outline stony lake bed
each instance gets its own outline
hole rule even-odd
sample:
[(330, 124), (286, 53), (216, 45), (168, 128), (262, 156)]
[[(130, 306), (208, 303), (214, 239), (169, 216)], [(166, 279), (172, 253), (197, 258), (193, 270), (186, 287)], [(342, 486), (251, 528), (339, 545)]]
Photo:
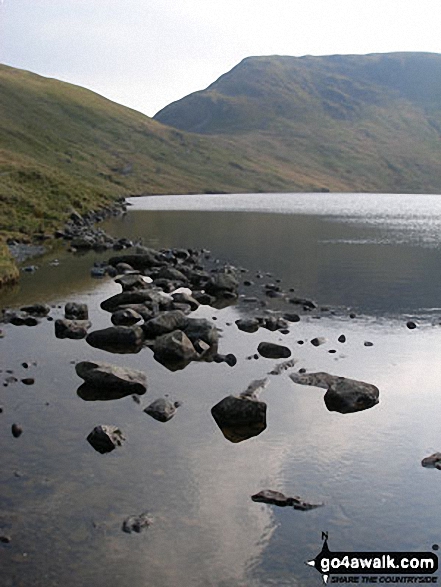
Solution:
[[(438, 367), (441, 348), (441, 314), (430, 302), (401, 309), (399, 297), (395, 312), (370, 310), (374, 297), (350, 307), (311, 283), (314, 271), (317, 284), (325, 281), (311, 257), (307, 280), (298, 267), (290, 273), (263, 255), (259, 243), (278, 249), (277, 229), (269, 237), (260, 231), (260, 241), (247, 231), (248, 247), (233, 247), (245, 229), (241, 221), (237, 236), (229, 212), (227, 220), (233, 235), (230, 254), (215, 240), (221, 221), (200, 227), (201, 244), (194, 239), (196, 218), (181, 213), (192, 233), (185, 234), (176, 212), (151, 212), (149, 221), (143, 218), (150, 240), (132, 229), (140, 217), (131, 212), (103, 227), (120, 238), (141, 239), (150, 250), (161, 251), (150, 266), (136, 269), (147, 278), (142, 285), (126, 266), (126, 280), (114, 276), (92, 277), (90, 269), (115, 257), (140, 253), (135, 249), (78, 255), (58, 251), (36, 261), (37, 271), (24, 275), (19, 289), (3, 295), (2, 305), (14, 311), (33, 303), (48, 304), (47, 313), (33, 326), (2, 323), (0, 390), (2, 454), (0, 536), (2, 586), (107, 584), (110, 580), (137, 586), (211, 585), (216, 586), (314, 585), (321, 577), (303, 563), (320, 552), (322, 532), (327, 532), (333, 550), (386, 551), (427, 551), (440, 541), (439, 471), (421, 466), (423, 459), (441, 450), (437, 413), (440, 405)], [(139, 333), (131, 349), (113, 338), (115, 330), (100, 337), (92, 333), (118, 328), (102, 303), (121, 294), (122, 289), (155, 293), (145, 309), (154, 313), (125, 328)], [(109, 364), (144, 375), (145, 392), (139, 388), (121, 393), (103, 383), (84, 389), (84, 364)], [(324, 399), (327, 393), (354, 381), (368, 385), (368, 401), (349, 410)], [(157, 340), (177, 330), (187, 335), (193, 349), (183, 362), (162, 358)], [(222, 427), (222, 401), (230, 397), (262, 405), (251, 421), (230, 420)], [(84, 338), (57, 338), (55, 325), (76, 318), (68, 313), (75, 304), (87, 304)], [(100, 425), (119, 431), (113, 450), (96, 450), (88, 437)], [(352, 272), (347, 253), (365, 246), (357, 242), (331, 267), (328, 254), (326, 272), (341, 273), (345, 266), (348, 297), (357, 278)], [(285, 243), (285, 258), (306, 256), (308, 242)], [(329, 218), (320, 218), (312, 238), (329, 241)], [(403, 253), (416, 258), (421, 283), (421, 245), (413, 243)], [(379, 242), (369, 240), (382, 275), (389, 272), (378, 260)], [(212, 296), (189, 304), (187, 288), (197, 300), (199, 290)], [(165, 269), (184, 270), (187, 280), (182, 282)], [(352, 291), (355, 301), (366, 280), (366, 273)], [(169, 293), (157, 298), (157, 280)], [(338, 224), (334, 224), (340, 239), (348, 225)], [(426, 252), (431, 264), (438, 248), (431, 247)], [(298, 213), (292, 236), (305, 220)], [(181, 297), (170, 300), (170, 293), (180, 288)], [(281, 235), (290, 219), (280, 218)], [(159, 314), (172, 322), (153, 323)], [(258, 251), (249, 264), (250, 248)], [(145, 303), (138, 298), (122, 305)], [(397, 251), (383, 256), (395, 260)]]

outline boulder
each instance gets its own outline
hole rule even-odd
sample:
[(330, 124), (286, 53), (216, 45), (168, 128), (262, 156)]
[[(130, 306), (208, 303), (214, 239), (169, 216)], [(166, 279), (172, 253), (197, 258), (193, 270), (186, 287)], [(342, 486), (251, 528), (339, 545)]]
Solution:
[(177, 330), (184, 330), (188, 323), (188, 318), (181, 310), (172, 310), (170, 311), (164, 311), (156, 317), (149, 320), (142, 327), (147, 338), (154, 338), (163, 334)]
[(186, 336), (194, 343), (199, 340), (201, 340), (208, 344), (213, 353), (217, 352), (217, 348), (219, 339), (219, 333), (215, 325), (210, 321), (206, 319), (188, 318), (187, 320), (187, 324), (184, 329)]
[(344, 414), (356, 412), (371, 408), (379, 403), (379, 391), (377, 387), (371, 384), (348, 378), (335, 376), (321, 372), (322, 373), (298, 374), (293, 374), (289, 376), (294, 382), (307, 385), (311, 385), (327, 389), (324, 397), (325, 405), (329, 411), (337, 411)]
[(172, 302), (171, 296), (166, 295), (163, 291), (158, 290), (150, 285), (148, 289), (128, 291), (117, 294), (103, 301), (100, 305), (103, 310), (113, 312), (123, 306), (139, 304), (146, 304), (150, 306), (155, 304), (162, 309), (166, 309)]
[(87, 304), (81, 303), (72, 302), (68, 302), (65, 306), (65, 318), (72, 320), (88, 320), (88, 309)]
[(181, 369), (188, 365), (191, 361), (200, 359), (191, 341), (185, 333), (179, 330), (174, 331), (157, 337), (153, 345), (154, 358), (159, 362), (171, 370), (176, 370)]
[(226, 397), (217, 404), (211, 409), (211, 413), (216, 423), (221, 430), (223, 434), (230, 442), (237, 443), (260, 434), (266, 429), (266, 414), (267, 404), (252, 397), (231, 395)]
[(132, 274), (134, 273), (120, 276), (115, 279), (115, 282), (121, 285), (123, 292), (132, 291), (136, 291), (150, 288), (150, 284), (146, 281), (144, 277), (138, 274)]
[(164, 398), (159, 398), (146, 407), (143, 411), (155, 419), (161, 422), (167, 422), (175, 415), (178, 404), (172, 402)]
[(205, 287), (206, 291), (210, 294), (212, 294), (217, 297), (223, 295), (227, 292), (232, 293), (236, 293), (239, 283), (237, 279), (233, 273), (227, 272), (219, 272), (211, 276)]
[(130, 265), (134, 269), (142, 271), (157, 266), (162, 263), (161, 257), (159, 252), (152, 249), (145, 249), (144, 252), (140, 253), (121, 255), (116, 256), (109, 259), (109, 264), (116, 267), (120, 263), (124, 263)]
[(237, 326), (239, 330), (249, 333), (252, 333), (257, 332), (260, 326), (260, 321), (256, 318), (242, 318), (244, 319), (239, 319), (234, 322)]
[(93, 429), (91, 433), (87, 436), (87, 440), (96, 451), (102, 454), (113, 451), (117, 447), (122, 445), (122, 443), (125, 439), (120, 429), (114, 426), (108, 425), (99, 425)]
[(146, 376), (143, 372), (122, 367), (106, 363), (84, 361), (77, 364), (75, 368), (77, 375), (89, 385), (95, 387), (103, 389), (114, 390), (127, 394), (136, 394), (140, 395), (145, 393), (147, 389), (147, 380)]
[(200, 303), (190, 294), (183, 292), (177, 292), (172, 294), (172, 297), (175, 303), (186, 304), (190, 306), (191, 310), (191, 311), (195, 311), (199, 307)]
[(96, 348), (116, 353), (135, 353), (140, 351), (144, 341), (144, 334), (143, 329), (139, 326), (113, 326), (103, 329), (94, 331), (89, 334), (86, 339), (87, 343)]
[(79, 320), (57, 319), (54, 324), (55, 328), (55, 337), (62, 339), (66, 338), (71, 339), (82, 339), (86, 337), (88, 328), (90, 328), (91, 324), (88, 320)]
[(312, 339), (310, 341), (313, 346), (317, 347), (325, 343), (326, 341), (327, 340), (323, 337), (316, 337)]
[(155, 277), (159, 279), (164, 279), (172, 281), (177, 282), (187, 283), (187, 277), (179, 270), (172, 267), (164, 266), (157, 273)]
[(131, 326), (142, 320), (144, 318), (137, 312), (131, 308), (123, 309), (118, 310), (112, 314), (111, 319), (112, 323), (117, 326)]
[(291, 352), (289, 348), (285, 346), (274, 343), (268, 342), (261, 342), (258, 346), (258, 352), (262, 357), (276, 359), (283, 358), (287, 358), (291, 356)]

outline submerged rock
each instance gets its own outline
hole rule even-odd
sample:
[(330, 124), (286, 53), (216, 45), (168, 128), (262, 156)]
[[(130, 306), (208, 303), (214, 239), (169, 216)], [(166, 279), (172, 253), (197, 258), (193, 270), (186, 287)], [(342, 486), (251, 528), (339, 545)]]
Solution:
[(297, 496), (293, 497), (288, 497), (280, 492), (272, 490), (263, 490), (252, 496), (251, 499), (256, 502), (260, 502), (275, 505), (282, 507), (293, 507), (294, 509), (304, 511), (314, 509), (323, 506), (323, 503), (318, 503), (316, 504), (308, 502)]
[(123, 521), (122, 530), (127, 533), (133, 533), (131, 532), (139, 533), (146, 528), (152, 524), (154, 520), (152, 516), (148, 512), (144, 512), (139, 515), (130, 516)]
[(291, 374), (290, 377), (295, 383), (319, 387), (327, 389), (324, 399), (326, 407), (330, 411), (337, 411), (341, 413), (351, 413), (368, 409), (379, 403), (379, 391), (377, 387), (371, 384), (356, 380), (343, 377), (334, 376), (324, 372), (301, 374), (299, 373)]
[(143, 411), (155, 419), (161, 422), (167, 422), (175, 415), (177, 407), (180, 405), (164, 398), (159, 398), (146, 407)]
[(85, 381), (88, 385), (104, 389), (115, 390), (120, 393), (127, 392), (127, 394), (136, 394), (140, 395), (146, 392), (147, 388), (147, 380), (146, 375), (142, 372), (110, 364), (98, 362), (89, 362), (85, 361), (77, 364), (75, 368), (77, 375)]
[(278, 364), (269, 372), (269, 374), (274, 375), (279, 375), (285, 371), (295, 366), (297, 360), (293, 358)]
[(122, 443), (125, 439), (120, 429), (111, 425), (99, 425), (93, 429), (91, 433), (87, 436), (87, 440), (96, 451), (102, 454), (113, 451), (117, 447), (122, 445)]

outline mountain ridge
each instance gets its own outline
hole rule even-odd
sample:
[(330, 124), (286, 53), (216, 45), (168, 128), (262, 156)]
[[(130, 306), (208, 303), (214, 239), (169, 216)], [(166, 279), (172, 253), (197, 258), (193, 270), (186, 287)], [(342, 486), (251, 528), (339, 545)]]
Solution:
[(204, 90), (192, 94), (162, 109), (153, 119), (196, 135), (227, 138), (234, 141), (238, 149), (244, 149), (273, 163), (274, 168), (295, 170), (317, 181), (311, 182), (334, 191), (410, 193), (441, 193), (441, 55), (434, 53), (378, 53), (367, 55), (340, 55), (316, 57), (263, 56), (246, 58)]

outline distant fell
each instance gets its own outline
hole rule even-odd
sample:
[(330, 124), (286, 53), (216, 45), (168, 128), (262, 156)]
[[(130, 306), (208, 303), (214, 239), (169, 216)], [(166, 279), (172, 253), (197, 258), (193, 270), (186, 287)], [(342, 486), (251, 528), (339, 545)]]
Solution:
[(310, 179), (311, 185), (327, 187), (333, 191), (355, 191), (441, 193), (441, 55), (428, 53), (392, 53), (388, 54), (289, 57), (285, 56), (253, 57), (247, 58), (204, 90), (192, 94), (166, 107), (155, 115), (155, 120), (188, 132), (221, 136), (235, 140), (239, 150), (245, 147), (257, 157), (264, 157), (276, 167), (294, 170)]

